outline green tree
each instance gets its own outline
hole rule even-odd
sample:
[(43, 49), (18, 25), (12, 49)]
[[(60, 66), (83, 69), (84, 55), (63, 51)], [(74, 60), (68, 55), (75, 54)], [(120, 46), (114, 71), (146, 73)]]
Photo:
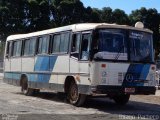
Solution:
[(55, 26), (62, 26), (64, 25), (78, 23), (83, 22), (84, 10), (85, 10), (83, 4), (80, 0), (55, 0), (53, 1), (52, 2), (51, 10), (52, 22), (53, 22), (57, 25)]
[(18, 0), (20, 1), (12, 0), (5, 0), (5, 1), (3, 0), (3, 1), (0, 6), (0, 10), (1, 26), (0, 24), (1, 28), (1, 33), (4, 32), (6, 34), (23, 33), (24, 28), (23, 25), (23, 21), (25, 17), (24, 10), (23, 12), (24, 8), (25, 0)]
[(50, 28), (50, 4), (48, 0), (28, 0), (27, 5), (26, 12), (25, 12), (27, 16), (26, 23), (27, 31), (30, 32), (40, 30), (46, 29)]
[(112, 21), (113, 23), (122, 24), (129, 24), (129, 20), (128, 16), (124, 11), (119, 9), (115, 9), (112, 13)]
[(89, 17), (90, 15), (90, 20), (87, 22), (91, 22), (98, 23), (102, 22), (101, 17), (100, 19), (101, 11), (101, 10), (94, 8), (93, 7), (91, 14), (88, 14)]
[(4, 6), (0, 6), (0, 35), (2, 36), (6, 35), (4, 34), (7, 33), (7, 28), (6, 30), (7, 24), (9, 21), (8, 17), (9, 19), (10, 17), (9, 11), (8, 7)]
[(102, 7), (101, 18), (102, 22), (111, 23), (113, 23), (112, 17), (113, 15), (112, 9), (109, 7), (104, 7), (103, 9)]
[(160, 42), (159, 37), (160, 39), (159, 31), (160, 19), (160, 15), (156, 9), (147, 9), (143, 7), (141, 9), (132, 11), (132, 13), (128, 16), (123, 10), (117, 9), (113, 10), (109, 7), (105, 7), (100, 10), (100, 9), (88, 7), (85, 8), (83, 4), (80, 0), (0, 0), (0, 35), (1, 39), (5, 40), (6, 37), (11, 34), (15, 34), (31, 32), (56, 27), (62, 26), (70, 24), (88, 22), (94, 22), (98, 23), (101, 22), (112, 23), (123, 24), (134, 25), (137, 21), (141, 21), (144, 23), (145, 27), (150, 29), (153, 31), (154, 35), (154, 46), (158, 51), (159, 49), (158, 54), (160, 52)]

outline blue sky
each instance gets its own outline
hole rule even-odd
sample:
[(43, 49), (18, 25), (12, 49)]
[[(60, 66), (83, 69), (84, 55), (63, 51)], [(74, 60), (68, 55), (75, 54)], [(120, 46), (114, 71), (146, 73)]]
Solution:
[(160, 14), (160, 0), (81, 0), (81, 3), (82, 1), (85, 7), (87, 7), (88, 6), (101, 9), (101, 8), (106, 7), (111, 7), (113, 9), (119, 8), (119, 9), (123, 10), (128, 14), (130, 14), (132, 10), (139, 9), (142, 7), (146, 7), (147, 9), (149, 8), (153, 8), (157, 9)]

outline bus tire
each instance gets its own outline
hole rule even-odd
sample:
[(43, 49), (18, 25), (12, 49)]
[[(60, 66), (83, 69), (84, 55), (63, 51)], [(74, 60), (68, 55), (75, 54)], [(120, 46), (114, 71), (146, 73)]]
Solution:
[(30, 88), (28, 88), (28, 81), (26, 77), (23, 77), (21, 80), (21, 92), (25, 95), (30, 96), (34, 95), (34, 89)]
[(130, 95), (128, 94), (119, 94), (121, 95), (117, 95), (113, 97), (113, 101), (114, 100), (116, 104), (120, 105), (124, 105), (127, 104), (128, 100), (129, 102)]
[(34, 89), (34, 94), (39, 94), (40, 93), (40, 89)]
[(70, 103), (71, 104), (76, 106), (79, 107), (83, 105), (86, 99), (86, 95), (78, 93), (78, 87), (76, 83), (72, 81), (70, 85), (69, 91), (68, 94), (68, 99)]

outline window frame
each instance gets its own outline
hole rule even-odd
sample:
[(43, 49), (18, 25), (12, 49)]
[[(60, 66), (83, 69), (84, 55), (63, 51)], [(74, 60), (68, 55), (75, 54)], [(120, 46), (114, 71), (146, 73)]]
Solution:
[(6, 44), (6, 45), (5, 58), (9, 58), (10, 56), (11, 48), (12, 42), (11, 41), (7, 41)]
[[(80, 47), (80, 51), (79, 60), (82, 61), (89, 61), (90, 59), (90, 53), (91, 49), (92, 45), (91, 47), (92, 43), (92, 39), (93, 33), (92, 35), (93, 31), (94, 30), (89, 30), (81, 32), (81, 36)], [(88, 47), (89, 47), (88, 55), (88, 59), (86, 59), (86, 60), (81, 58), (82, 56), (82, 45), (83, 35), (85, 35), (86, 34), (90, 34), (90, 39), (88, 45), (89, 43)]]
[[(16, 39), (18, 40), (13, 40), (11, 44), (12, 44), (11, 47), (11, 56), (9, 57), (15, 58), (23, 56), (22, 55), (23, 44), (23, 40), (21, 39)], [(17, 42), (21, 42), (21, 47), (20, 45), (21, 50), (20, 51), (20, 55), (17, 56), (15, 52), (15, 56), (14, 53), (14, 43), (16, 43)], [(17, 50), (17, 47), (16, 48)], [(17, 52), (17, 51), (16, 50), (16, 52)]]
[[(30, 44), (30, 39), (24, 39), (23, 42), (23, 51), (22, 56), (26, 57), (24, 56), (30, 56), (28, 55), (29, 54), (25, 55), (25, 42), (28, 41), (29, 41), (29, 46)], [(29, 49), (29, 48), (28, 47), (28, 49)]]
[[(61, 32), (54, 33), (51, 35), (50, 44), (51, 44), (50, 48), (51, 46), (50, 51), (51, 56), (52, 55), (56, 55), (59, 54), (57, 55), (69, 54), (70, 47), (71, 35), (71, 31), (65, 31)], [(69, 34), (68, 37), (67, 51), (65, 52), (60, 52), (61, 41), (62, 37), (61, 39), (62, 34)], [(60, 35), (60, 43), (58, 47), (59, 47), (59, 51), (57, 52), (53, 52), (54, 40), (54, 36), (57, 36), (55, 35)]]
[[(70, 31), (64, 31), (60, 32), (52, 33), (41, 35), (34, 36), (30, 37), (23, 38), (21, 39), (17, 39), (9, 41), (6, 41), (10, 44), (9, 53), (10, 55), (8, 56), (13, 58), (16, 57), (32, 57), (40, 55), (49, 55), (60, 54), (58, 55), (64, 54), (68, 54), (70, 50), (71, 35), (72, 31), (68, 30)], [(53, 53), (52, 51), (53, 47), (53, 41), (54, 35), (55, 35), (59, 34), (60, 36), (60, 44), (61, 42), (61, 35), (64, 34), (68, 34), (67, 49), (67, 51), (65, 52), (59, 52), (61, 51)], [(25, 45), (25, 41), (28, 40), (29, 40), (29, 52), (30, 50), (30, 43), (32, 40), (30, 39), (34, 38), (36, 39), (35, 46), (34, 54), (30, 55), (28, 54), (24, 55)], [(43, 40), (43, 37), (47, 36), (49, 37), (48, 42), (47, 52), (43, 53), (40, 53), (38, 52), (39, 48), (39, 38), (42, 38), (42, 45), (43, 43), (44, 38)], [(17, 41), (21, 41), (21, 51), (20, 56), (13, 55), (14, 51), (13, 52), (14, 48), (14, 42), (19, 42)], [(7, 46), (6, 51), (8, 48)], [(42, 51), (42, 46), (41, 49)], [(60, 48), (60, 45), (59, 46)]]
[[(45, 34), (40, 36), (36, 36), (37, 38), (36, 43), (36, 47), (35, 54), (38, 55), (48, 55), (50, 50), (49, 51), (50, 47), (50, 43), (51, 35), (49, 34)], [(47, 36), (49, 37), (48, 42), (48, 47), (46, 52), (44, 53), (42, 53), (42, 46), (41, 47), (41, 52), (39, 52), (39, 44), (40, 40), (38, 39), (42, 38), (42, 45), (43, 44), (44, 39), (43, 38), (43, 37)]]
[[(82, 32), (74, 32), (73, 34), (72, 32), (72, 37), (70, 38), (72, 38), (71, 42), (70, 51), (70, 57), (78, 60), (80, 59), (80, 54), (81, 46)], [(75, 35), (79, 34), (80, 35), (79, 46), (78, 51), (79, 49), (78, 53), (79, 51), (78, 56), (78, 57), (73, 56), (72, 54), (76, 53), (77, 52), (72, 52), (73, 42), (74, 37), (73, 39), (74, 35)]]
[[(70, 38), (70, 32), (62, 32), (60, 35), (60, 44), (59, 48), (60, 50), (60, 54), (67, 54), (69, 52), (69, 48)], [(65, 39), (63, 39), (64, 44), (63, 43), (64, 47), (68, 48), (67, 49), (66, 51), (61, 51), (61, 47), (62, 43), (61, 45), (62, 40), (62, 36), (63, 34), (66, 35), (68, 34), (68, 39), (66, 39), (66, 37), (65, 35), (64, 37)], [(67, 40), (68, 40), (67, 43), (68, 44), (65, 44), (66, 40)], [(68, 46), (64, 46), (66, 45)]]
[[(36, 52), (37, 40), (38, 37), (36, 36), (28, 38), (27, 38), (23, 40), (23, 44), (22, 57), (31, 57), (36, 55)], [(28, 41), (29, 41), (29, 51), (27, 52), (30, 52), (30, 45), (33, 40), (31, 39), (35, 39), (34, 51), (33, 54), (29, 54), (29, 53), (25, 55), (24, 52), (25, 54), (25, 42)]]
[[(53, 51), (53, 46), (54, 46), (54, 38), (56, 35), (59, 35), (60, 36), (60, 40), (61, 40), (61, 34), (60, 33), (57, 33), (52, 35), (51, 43), (52, 43), (52, 47), (51, 47), (51, 54), (60, 54), (60, 42), (58, 47), (59, 47), (59, 51), (58, 52)], [(60, 41), (61, 42), (61, 41)]]
[[(37, 41), (38, 37), (31, 37), (30, 39), (30, 43), (31, 41), (35, 41), (34, 49), (33, 54), (29, 54), (29, 56), (35, 56), (36, 52)], [(31, 40), (34, 39), (36, 40)], [(29, 50), (30, 52), (30, 47)]]

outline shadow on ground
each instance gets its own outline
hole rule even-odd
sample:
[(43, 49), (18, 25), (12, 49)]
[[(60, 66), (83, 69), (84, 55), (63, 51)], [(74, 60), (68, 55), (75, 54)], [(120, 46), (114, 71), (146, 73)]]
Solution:
[[(100, 112), (113, 114), (120, 115), (132, 115), (136, 116), (145, 115), (158, 115), (160, 120), (160, 105), (152, 103), (145, 103), (142, 101), (143, 102), (130, 101), (125, 105), (124, 106), (118, 105), (108, 98), (87, 98), (86, 102), (85, 103), (82, 107), (83, 108), (89, 109), (90, 108), (95, 109)], [(65, 95), (63, 94), (59, 94), (51, 92), (39, 92), (33, 97), (36, 97), (47, 100), (62, 102), (64, 103), (64, 102), (69, 104), (65, 98)]]

